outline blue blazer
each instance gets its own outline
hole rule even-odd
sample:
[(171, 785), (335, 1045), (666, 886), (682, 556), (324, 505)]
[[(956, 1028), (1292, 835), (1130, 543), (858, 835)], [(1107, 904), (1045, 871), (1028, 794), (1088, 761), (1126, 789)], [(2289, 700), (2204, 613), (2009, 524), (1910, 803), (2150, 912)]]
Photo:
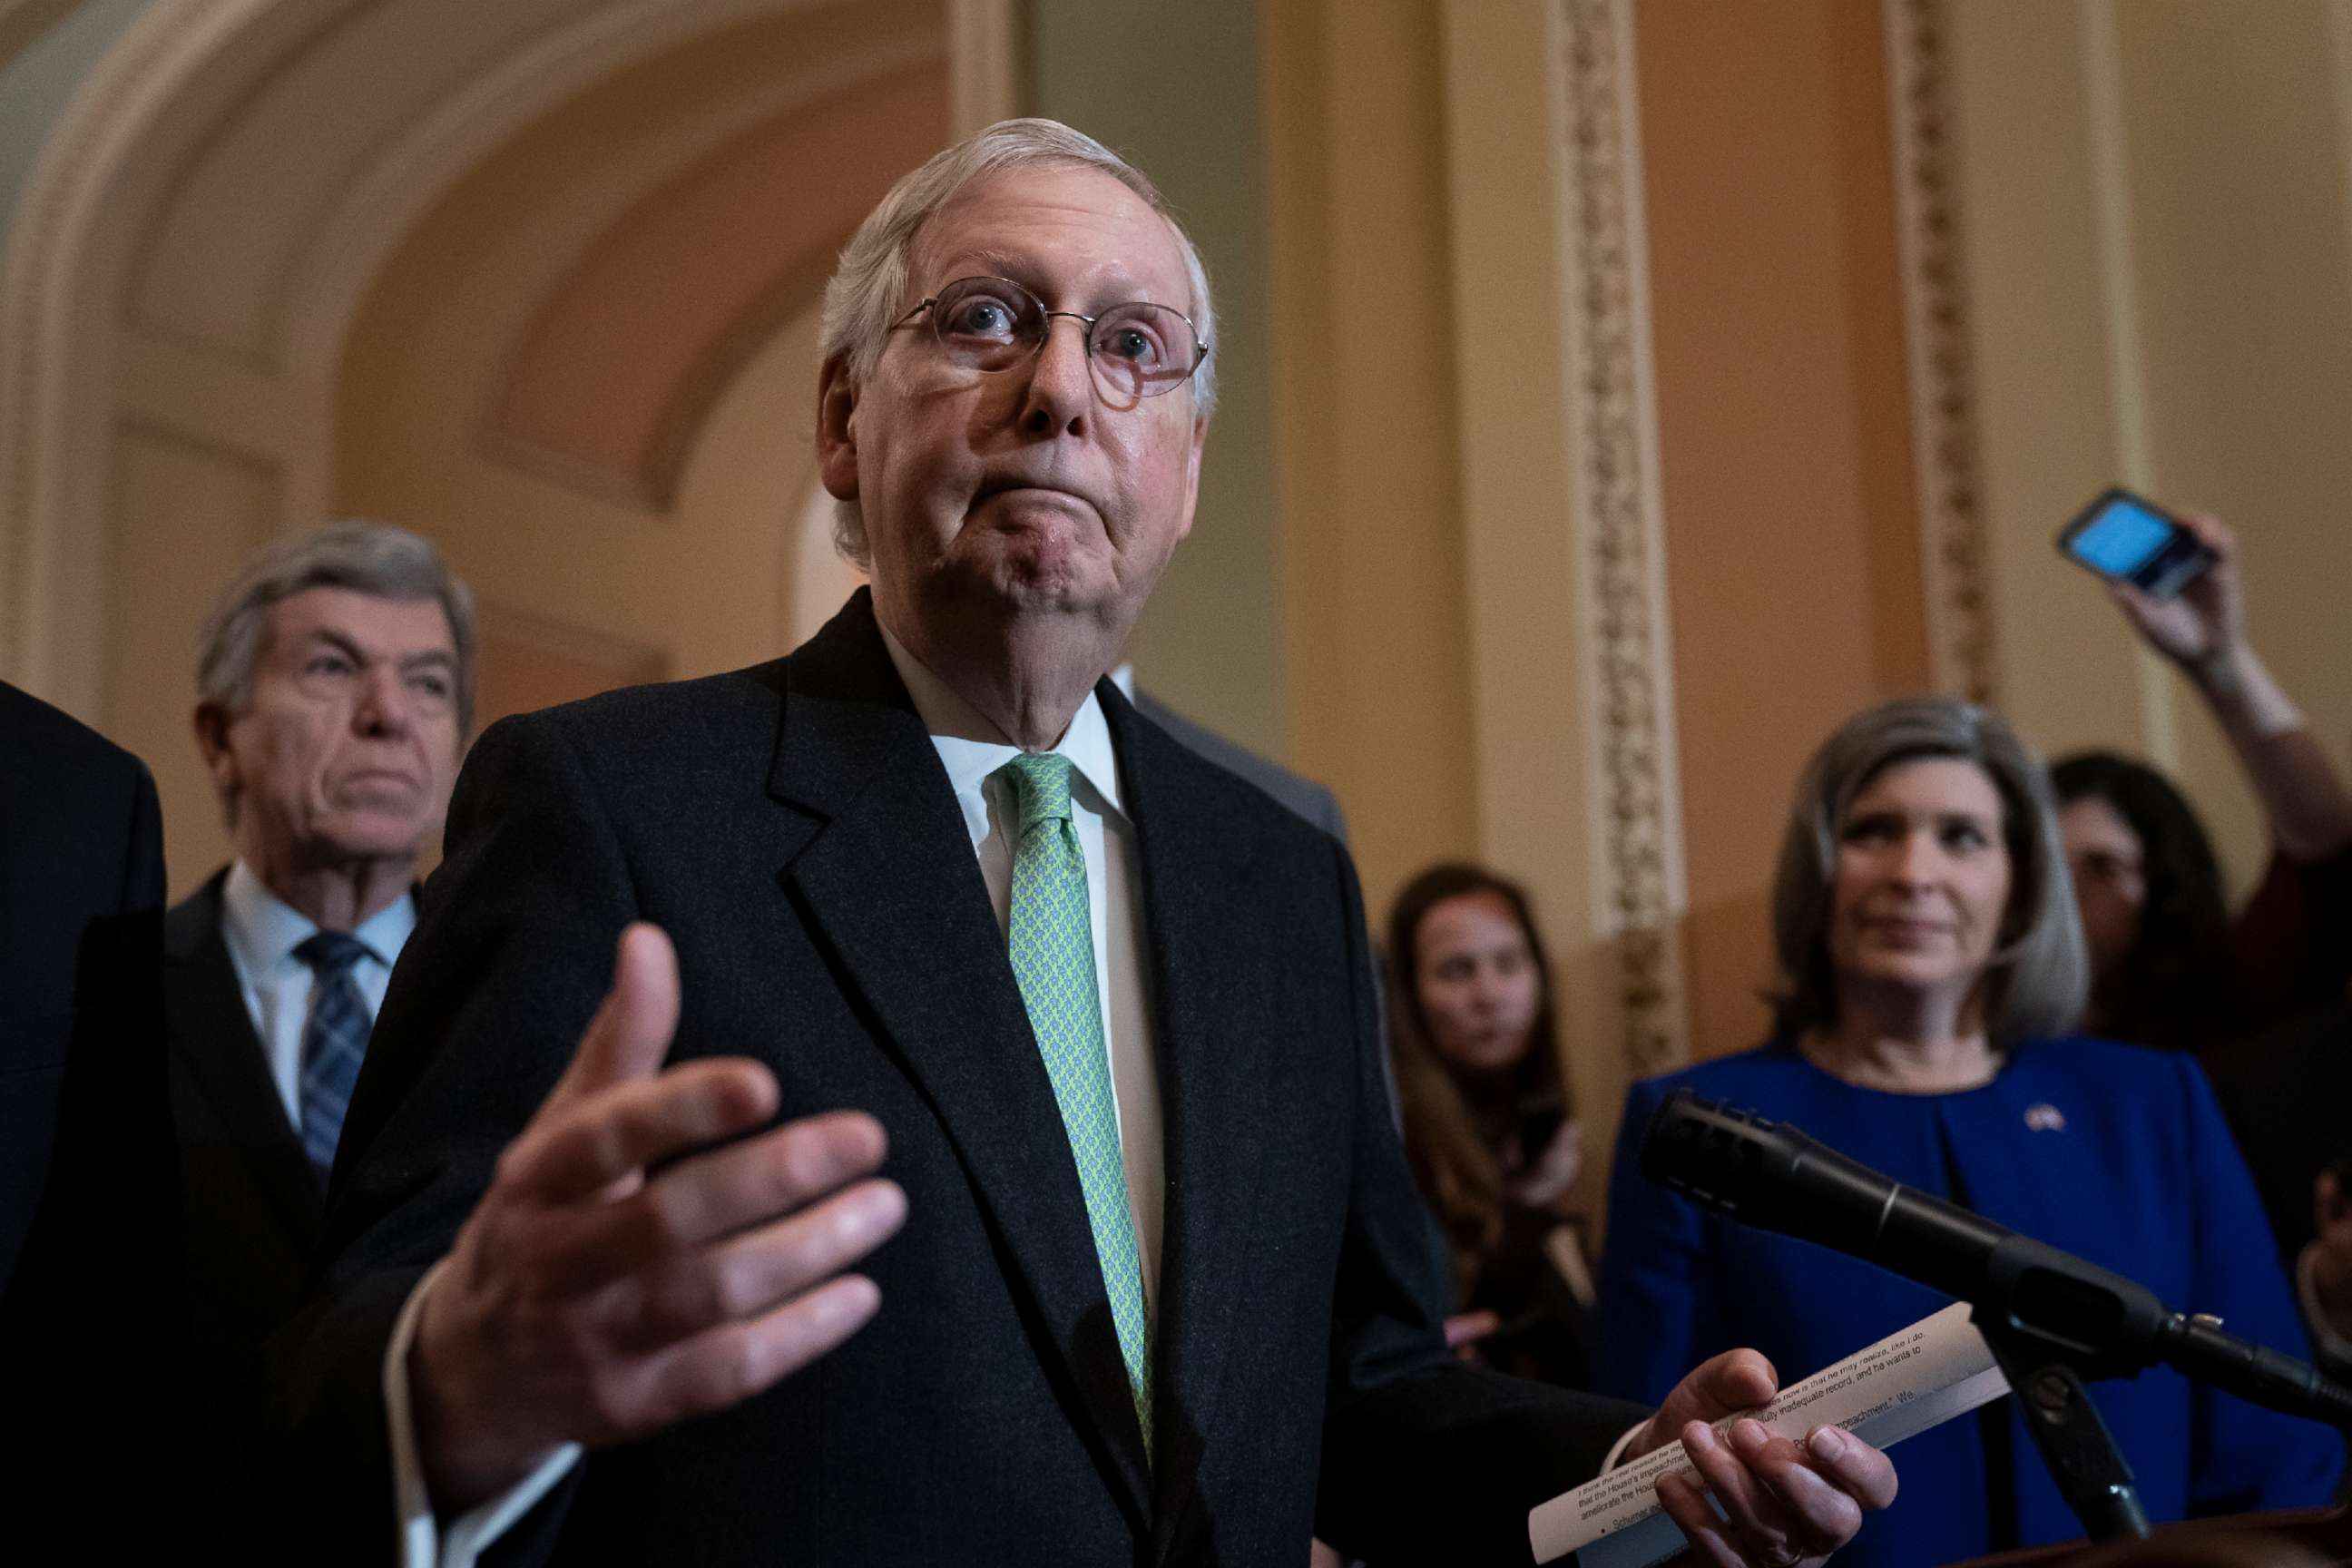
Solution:
[[(1854, 1087), (1822, 1071), (1781, 1042), (1635, 1085), (1617, 1145), (1601, 1282), (1601, 1388), (1655, 1402), (1697, 1361), (1738, 1345), (1760, 1349), (1790, 1383), (1946, 1305), (1949, 1299), (1859, 1260), (1707, 1213), (1641, 1177), (1639, 1139), (1657, 1104), (1677, 1086), (1784, 1121), (1884, 1173), (2145, 1283), (2170, 1306), (2219, 1314), (2234, 1332), (2304, 1357), (2309, 1352), (2250, 1177), (2201, 1071), (2189, 1058), (2080, 1037), (2026, 1045), (1985, 1088), (1941, 1096), (1908, 1096)], [(2161, 1369), (2091, 1387), (2155, 1521), (2326, 1502), (2343, 1458), (2329, 1430), (2259, 1409)], [(1846, 1568), (1943, 1563), (2000, 1549), (2079, 1538), (2083, 1531), (2049, 1479), (2031, 1439), (2006, 1402), (1913, 1437), (1895, 1451), (1900, 1495), (1838, 1558)]]

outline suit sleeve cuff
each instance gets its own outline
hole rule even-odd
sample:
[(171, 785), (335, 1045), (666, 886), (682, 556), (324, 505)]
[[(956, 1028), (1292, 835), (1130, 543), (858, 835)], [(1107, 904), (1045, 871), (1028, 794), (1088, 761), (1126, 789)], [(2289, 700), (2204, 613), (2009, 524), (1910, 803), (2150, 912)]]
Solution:
[(478, 1505), (443, 1529), (433, 1510), (415, 1437), (409, 1399), (407, 1363), (425, 1297), (448, 1264), (446, 1258), (427, 1271), (410, 1294), (394, 1326), (385, 1354), (383, 1384), (393, 1461), (399, 1560), (404, 1568), (473, 1568), (478, 1557), (551, 1490), (578, 1463), (583, 1448), (573, 1442), (553, 1447), (521, 1481), (502, 1494)]

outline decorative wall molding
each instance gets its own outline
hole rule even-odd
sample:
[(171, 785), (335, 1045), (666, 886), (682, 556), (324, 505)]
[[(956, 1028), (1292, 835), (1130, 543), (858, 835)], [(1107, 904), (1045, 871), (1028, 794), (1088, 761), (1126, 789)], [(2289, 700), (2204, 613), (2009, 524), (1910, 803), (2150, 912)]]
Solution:
[(1932, 680), (1939, 690), (1981, 703), (1995, 700), (1999, 687), (1987, 529), (1984, 518), (1976, 384), (1963, 252), (1948, 0), (1883, 0), (1913, 431), (1915, 484), (1919, 497), (1923, 583)]
[(1654, 1074), (1689, 1059), (1679, 922), (1685, 905), (1648, 287), (1648, 270), (1631, 0), (1559, 0), (1564, 215), (1570, 230), (1566, 243), (1575, 496), (1584, 561), (1587, 679), (1592, 693), (1593, 831), (1601, 850), (1595, 926), (1615, 944), (1616, 1019), (1625, 1069), (1632, 1078)]

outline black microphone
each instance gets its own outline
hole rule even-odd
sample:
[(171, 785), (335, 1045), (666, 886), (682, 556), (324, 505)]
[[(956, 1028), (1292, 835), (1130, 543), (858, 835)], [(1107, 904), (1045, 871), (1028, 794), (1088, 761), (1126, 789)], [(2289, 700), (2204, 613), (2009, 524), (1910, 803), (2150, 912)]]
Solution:
[(2064, 1357), (2084, 1378), (2130, 1376), (2159, 1362), (2258, 1405), (2352, 1430), (2352, 1393), (2303, 1362), (2224, 1332), (2216, 1320), (2171, 1311), (2146, 1287), (1874, 1172), (1789, 1127), (1678, 1089), (1656, 1110), (1643, 1139), (1640, 1164), (1645, 1178), (1750, 1225), (1834, 1248), (1976, 1305), (1980, 1314)]

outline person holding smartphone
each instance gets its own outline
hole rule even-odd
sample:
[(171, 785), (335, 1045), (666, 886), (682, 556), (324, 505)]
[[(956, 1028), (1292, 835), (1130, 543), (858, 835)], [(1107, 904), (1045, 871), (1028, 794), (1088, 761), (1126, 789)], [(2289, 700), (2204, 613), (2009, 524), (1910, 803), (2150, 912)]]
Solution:
[(2093, 989), (2086, 1026), (2111, 1037), (2213, 1054), (2336, 993), (2352, 974), (2352, 794), (2247, 635), (2240, 542), (2234, 531), (2210, 515), (2168, 520), (2200, 547), (2209, 563), (2166, 597), (2148, 592), (2126, 574), (2108, 575), (2108, 592), (2137, 637), (2180, 671), (2222, 732), (2263, 808), (2273, 851), (2266, 877), (2234, 921), (2226, 915), (2217, 859), (2195, 812), (2161, 774), (2139, 761), (2099, 751), (2060, 757), (2051, 772), (2060, 802), (2059, 823), (2092, 960)]

